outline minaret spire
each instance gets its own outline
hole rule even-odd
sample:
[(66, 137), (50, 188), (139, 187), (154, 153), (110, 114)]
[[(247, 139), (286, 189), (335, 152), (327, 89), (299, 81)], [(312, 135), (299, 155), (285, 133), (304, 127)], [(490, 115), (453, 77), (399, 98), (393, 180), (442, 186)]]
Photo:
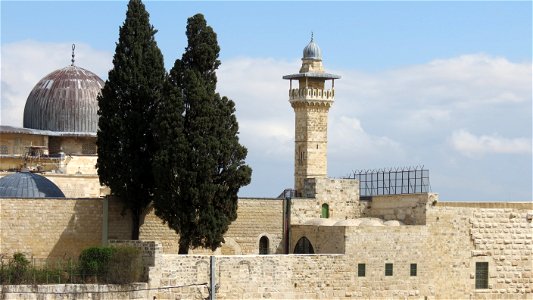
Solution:
[(74, 66), (75, 58), (75, 51), (74, 53), (75, 49), (75, 44), (72, 44), (72, 53), (71, 66)]

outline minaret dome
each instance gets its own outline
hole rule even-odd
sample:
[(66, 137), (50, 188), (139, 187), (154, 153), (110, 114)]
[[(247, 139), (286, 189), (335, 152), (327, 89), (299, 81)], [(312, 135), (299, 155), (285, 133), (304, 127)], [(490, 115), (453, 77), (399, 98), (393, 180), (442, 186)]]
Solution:
[(313, 38), (312, 36), (311, 40), (308, 45), (304, 48), (303, 53), (303, 59), (323, 60), (322, 59), (321, 51), (318, 45), (314, 42)]

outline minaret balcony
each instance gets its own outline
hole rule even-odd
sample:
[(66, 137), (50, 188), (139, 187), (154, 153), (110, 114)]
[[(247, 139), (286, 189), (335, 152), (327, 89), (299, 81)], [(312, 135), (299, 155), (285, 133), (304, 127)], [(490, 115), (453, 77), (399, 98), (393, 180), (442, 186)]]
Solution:
[(300, 100), (304, 101), (309, 100), (319, 100), (334, 101), (334, 89), (329, 89), (307, 88), (301, 88), (297, 89), (289, 89), (289, 99), (291, 102)]

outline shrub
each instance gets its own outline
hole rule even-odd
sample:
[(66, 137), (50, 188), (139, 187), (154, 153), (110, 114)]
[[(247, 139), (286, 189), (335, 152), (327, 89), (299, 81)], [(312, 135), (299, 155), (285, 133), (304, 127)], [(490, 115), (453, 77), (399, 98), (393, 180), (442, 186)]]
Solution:
[(28, 271), (30, 264), (30, 262), (23, 253), (15, 252), (13, 258), (9, 262), (7, 269), (2, 266), (2, 281), (6, 281), (10, 283), (17, 284), (23, 283), (27, 278), (29, 273)]
[(132, 247), (117, 247), (110, 260), (107, 276), (106, 278), (108, 283), (121, 284), (141, 281), (143, 269), (141, 254), (139, 249)]
[(80, 275), (87, 280), (90, 278), (96, 281), (120, 284), (141, 281), (143, 266), (140, 252), (137, 248), (131, 247), (91, 247), (81, 252), (79, 260)]
[(93, 276), (97, 279), (98, 277), (102, 278), (106, 275), (108, 268), (109, 262), (116, 248), (108, 247), (91, 247), (83, 250), (79, 257), (79, 262), (80, 274), (85, 278), (88, 276)]

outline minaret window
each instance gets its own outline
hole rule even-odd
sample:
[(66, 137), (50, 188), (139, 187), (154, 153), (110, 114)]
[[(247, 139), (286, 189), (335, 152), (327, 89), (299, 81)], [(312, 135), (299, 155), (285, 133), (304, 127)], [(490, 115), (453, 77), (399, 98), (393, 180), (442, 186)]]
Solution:
[(327, 203), (323, 203), (325, 204), (322, 204), (321, 211), (321, 218), (329, 218), (329, 205)]
[(269, 240), (267, 236), (263, 236), (260, 238), (259, 245), (259, 254), (260, 254), (264, 255), (269, 254)]

